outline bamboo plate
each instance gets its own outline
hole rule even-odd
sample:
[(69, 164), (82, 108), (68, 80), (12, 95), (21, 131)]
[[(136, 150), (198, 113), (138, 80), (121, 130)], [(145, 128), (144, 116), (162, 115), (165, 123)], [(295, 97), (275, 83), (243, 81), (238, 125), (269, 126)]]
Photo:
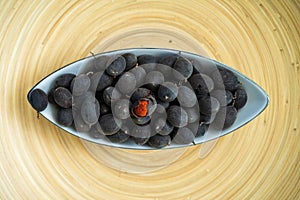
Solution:
[[(300, 104), (300, 68), (299, 64), (300, 40), (300, 4), (298, 0), (276, 1), (170, 1), (117, 0), (105, 1), (56, 1), (27, 1), (1, 1), (0, 58), (1, 95), (0, 100), (1, 145), (0, 152), (0, 199), (198, 199), (300, 199), (300, 122), (299, 118)], [(158, 47), (184, 50), (216, 59), (235, 68), (250, 78), (267, 91), (271, 100), (269, 107), (257, 118), (237, 131), (216, 141), (189, 148), (159, 151), (135, 151), (105, 147), (85, 142), (57, 128), (43, 118), (37, 119), (35, 113), (26, 100), (26, 94), (33, 84), (53, 71), (66, 64), (94, 53), (132, 47)]]

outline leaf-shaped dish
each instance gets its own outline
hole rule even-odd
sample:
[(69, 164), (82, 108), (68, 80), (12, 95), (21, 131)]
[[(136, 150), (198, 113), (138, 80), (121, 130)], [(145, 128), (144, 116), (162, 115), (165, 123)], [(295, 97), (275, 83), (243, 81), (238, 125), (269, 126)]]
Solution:
[[(172, 143), (164, 148), (165, 149), (184, 147), (199, 144), (225, 135), (241, 127), (249, 122), (259, 115), (268, 105), (269, 99), (265, 91), (254, 82), (236, 70), (217, 61), (198, 55), (192, 53), (169, 49), (153, 48), (135, 48), (133, 49), (125, 49), (102, 53), (85, 58), (72, 63), (65, 66), (50, 74), (35, 85), (28, 93), (27, 97), (29, 101), (31, 92), (36, 89), (40, 89), (47, 93), (48, 93), (54, 80), (61, 75), (68, 73), (78, 74), (82, 67), (84, 66), (93, 59), (103, 56), (108, 56), (121, 55), (127, 53), (132, 53), (138, 56), (144, 54), (149, 54), (158, 56), (170, 54), (178, 54), (192, 61), (192, 62), (197, 69), (197, 63), (206, 63), (206, 67), (212, 65), (217, 65), (225, 68), (233, 72), (242, 84), (247, 93), (248, 99), (244, 107), (239, 110), (235, 122), (230, 127), (223, 130), (217, 131), (213, 129), (208, 129), (204, 136), (196, 137), (193, 143), (187, 144), (176, 144)], [(48, 104), (47, 108), (39, 113), (55, 125), (68, 132), (85, 140), (99, 144), (114, 147), (142, 150), (147, 149), (156, 149), (146, 145), (138, 145), (131, 141), (123, 143), (113, 143), (104, 136), (99, 138), (94, 138), (83, 132), (78, 132), (72, 127), (61, 126), (56, 119), (56, 107), (50, 104)]]

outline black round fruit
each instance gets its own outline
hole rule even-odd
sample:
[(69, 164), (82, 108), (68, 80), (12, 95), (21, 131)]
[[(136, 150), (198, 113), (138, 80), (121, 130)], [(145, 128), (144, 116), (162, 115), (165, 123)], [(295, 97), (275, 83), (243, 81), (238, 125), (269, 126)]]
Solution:
[(121, 93), (126, 95), (132, 93), (136, 87), (137, 82), (134, 74), (130, 72), (124, 72), (120, 77), (117, 83), (116, 82), (116, 86)]
[(114, 116), (115, 116), (120, 119), (128, 119), (126, 118), (130, 117), (130, 113), (129, 106), (130, 103), (128, 99), (120, 99), (116, 101), (112, 106), (113, 107), (112, 109)]
[(174, 54), (170, 55), (163, 56), (163, 57), (159, 59), (159, 63), (163, 65), (170, 66), (168, 67), (173, 67), (173, 66), (176, 61), (178, 57), (178, 55)]
[(154, 70), (156, 65), (156, 57), (152, 55), (144, 54), (145, 55), (141, 55), (137, 57), (137, 61), (139, 65), (140, 66), (144, 68), (147, 72), (150, 72)]
[(188, 80), (192, 88), (194, 89), (195, 93), (198, 97), (202, 97), (207, 95), (209, 92), (208, 86), (205, 81), (201, 75), (202, 74), (195, 74), (191, 76)]
[(130, 53), (126, 53), (122, 55), (125, 59), (126, 63), (126, 67), (125, 70), (129, 70), (136, 66), (137, 62), (137, 56), (134, 54)]
[(111, 142), (118, 143), (123, 143), (128, 140), (130, 136), (127, 134), (126, 134), (121, 128), (118, 132), (112, 135), (108, 135), (106, 136)]
[[(214, 121), (215, 126), (219, 126), (224, 129), (225, 129), (231, 126), (235, 121), (237, 117), (237, 109), (233, 106), (225, 106), (227, 107), (222, 107), (219, 112), (218, 112)], [(220, 125), (224, 124), (223, 125), (223, 126)]]
[(174, 127), (175, 126), (171, 125), (167, 120), (166, 122), (162, 128), (162, 129), (159, 130), (158, 134), (163, 135), (168, 135), (173, 131)]
[(72, 80), (70, 90), (71, 91), (73, 95), (77, 96), (81, 95), (86, 92), (87, 92), (90, 87), (91, 83), (91, 81), (88, 75), (84, 74), (81, 74), (77, 76)]
[(53, 95), (54, 99), (57, 104), (58, 105), (63, 108), (70, 108), (72, 105), (72, 96), (71, 92), (67, 89), (63, 87), (59, 87), (55, 89)]
[(150, 125), (141, 126), (137, 125), (134, 125), (132, 129), (129, 134), (130, 135), (136, 138), (142, 138), (147, 139), (145, 138), (149, 139), (151, 135), (151, 129)]
[(55, 83), (55, 87), (64, 87), (68, 89), (70, 88), (71, 83), (73, 79), (74, 77), (75, 79), (75, 75), (70, 73), (66, 73), (68, 74), (64, 74), (60, 76), (57, 79), (56, 77)]
[(178, 93), (177, 97), (178, 101), (182, 107), (193, 107), (197, 102), (197, 98), (193, 90), (186, 86), (179, 86), (178, 91)]
[(169, 145), (171, 143), (171, 139), (169, 135), (161, 135), (157, 134), (153, 136), (148, 140), (148, 144), (153, 147), (156, 148), (162, 148)]
[(108, 114), (101, 116), (99, 120), (99, 123), (104, 134), (107, 135), (111, 135), (119, 131), (122, 123), (119, 119), (115, 118), (112, 114)]
[(111, 102), (120, 99), (121, 95), (118, 90), (114, 87), (112, 86), (110, 86), (106, 88), (103, 92), (103, 100), (106, 105), (111, 106)]
[(92, 98), (87, 98), (82, 102), (81, 109), (81, 115), (83, 120), (86, 124), (91, 125), (96, 124), (100, 115), (100, 106), (98, 100), (94, 97)]
[(170, 123), (175, 127), (183, 127), (187, 125), (188, 123), (188, 116), (185, 110), (179, 106), (173, 105), (172, 106), (171, 105), (167, 111), (167, 118)]
[(233, 72), (227, 69), (220, 67), (218, 67), (217, 70), (214, 71), (211, 76), (213, 80), (216, 87), (216, 88), (230, 90), (228, 91), (233, 91), (237, 89), (240, 85), (240, 83), (238, 79)]
[(146, 75), (146, 72), (144, 68), (142, 67), (135, 67), (128, 72), (130, 72), (134, 74), (135, 76), (137, 86), (140, 86), (144, 84), (144, 79)]
[(48, 104), (48, 98), (46, 93), (40, 89), (36, 89), (32, 91), (29, 96), (29, 102), (34, 109), (38, 112), (45, 110)]
[(73, 116), (72, 109), (70, 108), (66, 109), (62, 108), (63, 109), (59, 109), (57, 113), (57, 119), (58, 123), (64, 126), (71, 126), (73, 122)]
[(160, 99), (161, 100), (165, 102), (169, 102), (174, 101), (178, 94), (178, 88), (174, 83), (170, 82), (165, 82), (159, 86), (158, 91), (158, 96)]
[(179, 128), (177, 132), (172, 141), (177, 144), (189, 144), (193, 142), (195, 138), (194, 134), (189, 128), (185, 127), (181, 128)]
[(226, 116), (224, 124), (224, 127), (222, 128), (227, 128), (232, 125), (235, 121), (237, 117), (237, 111), (235, 107), (231, 106), (227, 106), (226, 109)]
[(147, 84), (148, 83), (160, 84), (164, 82), (164, 75), (159, 71), (152, 71), (148, 73), (145, 78)]
[(101, 91), (112, 84), (113, 82), (113, 77), (108, 75), (105, 71), (102, 71), (97, 73), (99, 75), (97, 83), (96, 91)]
[[(188, 79), (192, 74), (193, 70), (193, 66), (191, 62), (187, 59), (183, 57), (178, 57), (176, 61), (173, 66), (173, 69), (176, 71), (173, 71), (173, 75), (179, 80)], [(179, 71), (180, 75), (178, 73)]]
[(136, 137), (132, 137), (133, 141), (137, 144), (140, 145), (144, 145), (148, 142), (149, 138), (150, 137), (142, 138)]
[(125, 70), (126, 64), (125, 58), (121, 56), (117, 56), (106, 69), (107, 74), (111, 75), (111, 76), (115, 77), (119, 75)]
[(245, 103), (246, 105), (247, 99), (247, 94), (245, 90), (246, 89), (240, 88), (239, 88), (235, 91), (234, 96), (235, 100), (234, 101), (234, 106), (236, 109), (240, 109), (240, 108), (244, 107)]

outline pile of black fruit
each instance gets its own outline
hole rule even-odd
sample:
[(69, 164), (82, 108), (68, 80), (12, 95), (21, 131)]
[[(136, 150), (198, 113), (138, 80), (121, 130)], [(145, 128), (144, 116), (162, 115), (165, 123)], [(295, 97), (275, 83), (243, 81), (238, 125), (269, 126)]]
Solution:
[(64, 74), (57, 78), (48, 94), (38, 89), (34, 90), (30, 95), (30, 101), (33, 107), (39, 112), (47, 107), (48, 102), (57, 108), (56, 118), (58, 123), (64, 126), (72, 126), (76, 131), (81, 132), (95, 138), (105, 138), (115, 143), (120, 143), (132, 141), (140, 145), (149, 145), (156, 148), (162, 148), (173, 142), (177, 144), (188, 144), (193, 143), (195, 138), (203, 136), (209, 127), (220, 131), (231, 126), (236, 119), (238, 110), (246, 104), (247, 98), (247, 93), (233, 72), (214, 62), (202, 63), (198, 61), (186, 58), (179, 54), (151, 55), (137, 55), (130, 53), (120, 55), (95, 57), (82, 67), (77, 75), (73, 74)]

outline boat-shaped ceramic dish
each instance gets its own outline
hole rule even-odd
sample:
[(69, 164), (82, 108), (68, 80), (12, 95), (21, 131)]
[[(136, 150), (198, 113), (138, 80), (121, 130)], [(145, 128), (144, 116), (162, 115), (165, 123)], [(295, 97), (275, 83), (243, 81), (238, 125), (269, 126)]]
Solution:
[[(172, 143), (162, 149), (166, 149), (191, 146), (203, 143), (223, 136), (232, 132), (248, 123), (256, 117), (267, 107), (269, 100), (268, 96), (264, 90), (258, 85), (247, 77), (234, 69), (226, 65), (219, 62), (202, 56), (187, 52), (169, 49), (153, 48), (134, 48), (132, 49), (125, 49), (102, 53), (88, 57), (82, 59), (67, 65), (50, 74), (39, 82), (29, 91), (27, 96), (28, 100), (31, 92), (35, 89), (40, 89), (47, 93), (48, 93), (54, 80), (61, 75), (68, 73), (78, 74), (81, 67), (91, 61), (91, 60), (101, 56), (106, 56), (121, 55), (125, 53), (132, 53), (136, 55), (149, 54), (155, 55), (170, 54), (178, 54), (195, 62), (205, 62), (218, 64), (218, 65), (230, 70), (234, 73), (242, 84), (247, 93), (248, 99), (246, 105), (238, 111), (237, 117), (234, 123), (229, 128), (216, 132), (209, 129), (204, 136), (196, 137), (193, 143), (182, 145)], [(94, 138), (83, 132), (78, 132), (72, 127), (61, 126), (55, 119), (56, 107), (51, 104), (48, 104), (47, 108), (39, 113), (55, 125), (69, 133), (74, 135), (82, 139), (102, 145), (119, 148), (135, 149), (139, 150), (156, 149), (146, 145), (138, 145), (131, 141), (123, 143), (114, 143), (104, 137), (102, 138)]]

